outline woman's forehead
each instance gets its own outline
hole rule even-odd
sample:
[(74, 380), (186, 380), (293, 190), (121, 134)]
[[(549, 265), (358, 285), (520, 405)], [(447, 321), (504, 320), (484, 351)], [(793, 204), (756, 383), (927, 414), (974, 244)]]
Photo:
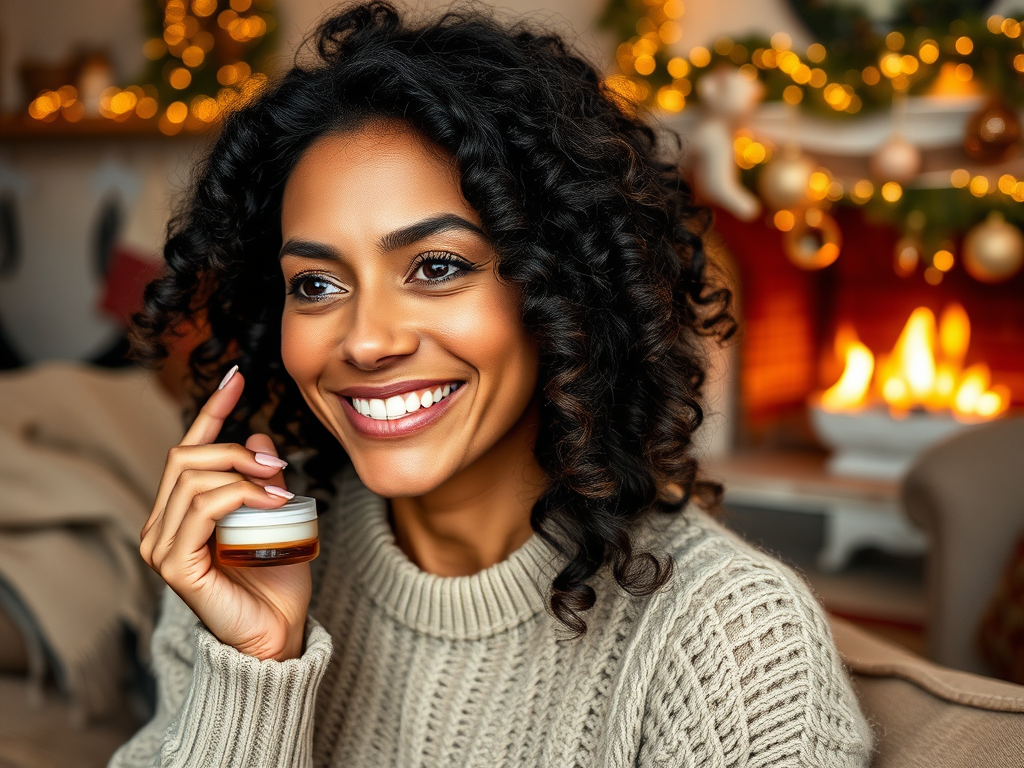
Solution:
[(394, 211), (402, 208), (414, 212), (436, 211), (439, 207), (456, 211), (478, 223), (479, 217), (463, 197), (456, 163), (416, 131), (400, 123), (371, 124), (352, 131), (328, 134), (311, 143), (291, 173), (285, 186), (283, 205), (283, 223), (317, 211), (320, 216), (328, 208), (338, 215)]
[(480, 217), (462, 196), (456, 163), (411, 128), (400, 122), (368, 124), (356, 130), (325, 135), (313, 143), (303, 154), (286, 183), (282, 205), (282, 226), (284, 230), (350, 231), (354, 229), (379, 232), (392, 229), (398, 221), (416, 219), (446, 211), (455, 213), (479, 225)]

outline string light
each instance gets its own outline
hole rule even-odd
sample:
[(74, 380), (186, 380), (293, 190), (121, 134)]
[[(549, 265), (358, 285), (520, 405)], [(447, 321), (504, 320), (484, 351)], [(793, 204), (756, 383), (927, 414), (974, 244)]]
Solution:
[(932, 265), (941, 272), (948, 272), (954, 266), (954, 256), (949, 250), (941, 249), (934, 254), (932, 260)]
[[(142, 53), (150, 62), (164, 62), (162, 69), (163, 87), (186, 93), (205, 86), (207, 75), (200, 75), (210, 64), (210, 55), (217, 43), (214, 24), (225, 30), (233, 41), (248, 47), (262, 40), (274, 27), (274, 18), (267, 11), (273, 0), (247, 0), (148, 0), (162, 6), (162, 17), (142, 47)], [(221, 67), (216, 71), (216, 84), (223, 86), (215, 95), (190, 93), (188, 103), (177, 99), (161, 111), (158, 87), (153, 85), (106, 88), (99, 96), (99, 115), (104, 118), (119, 121), (134, 117), (148, 120), (159, 116), (160, 130), (171, 135), (180, 130), (190, 115), (201, 123), (214, 123), (229, 105), (250, 96), (261, 88), (266, 77), (254, 72), (248, 63), (239, 62)], [(82, 120), (85, 109), (74, 88), (68, 85), (55, 91), (41, 91), (29, 105), (28, 115), (35, 120), (52, 121), (59, 116), (71, 122)], [(670, 43), (678, 40), (672, 36), (681, 32), (673, 21), (673, 27), (662, 25), (662, 33)], [(665, 4), (668, 14), (682, 15), (681, 0), (670, 0)], [(669, 96), (668, 106), (675, 104)], [(225, 93), (227, 87), (235, 96)]]
[(795, 216), (791, 211), (783, 209), (776, 212), (773, 217), (773, 225), (779, 230), (785, 232), (792, 230), (795, 224)]
[(902, 187), (897, 182), (886, 182), (881, 189), (881, 194), (884, 200), (891, 203), (898, 201), (902, 196), (903, 192)]
[[(851, 70), (835, 66), (850, 50), (833, 60), (826, 45), (816, 42), (796, 51), (788, 33), (777, 31), (766, 45), (721, 36), (708, 45), (692, 47), (686, 54), (660, 57), (669, 41), (681, 36), (681, 26), (673, 21), (682, 15), (682, 1), (643, 0), (644, 15), (636, 22), (636, 35), (619, 46), (615, 55), (622, 74), (607, 78), (610, 90), (624, 96), (635, 107), (649, 99), (668, 113), (684, 109), (695, 83), (718, 63), (731, 64), (746, 79), (763, 81), (773, 97), (795, 106), (811, 101), (813, 107), (854, 115), (868, 104), (875, 109), (891, 93), (908, 93), (918, 83), (926, 83), (930, 93), (969, 94), (989, 84), (990, 73), (985, 69), (985, 83), (975, 83), (975, 61), (999, 61), (1012, 72), (1024, 73), (1024, 54), (1007, 50), (1008, 41), (1024, 34), (1020, 21), (993, 14), (984, 21), (989, 34), (1005, 38), (993, 57), (993, 38), (983, 38), (963, 21), (956, 21), (946, 30), (921, 28), (912, 37), (896, 30), (888, 33), (874, 63)], [(890, 180), (877, 186), (868, 178), (836, 180), (825, 167), (810, 174), (806, 200), (826, 205), (847, 199), (858, 205), (868, 205), (876, 196), (898, 212), (906, 191), (901, 183)], [(1024, 202), (1024, 180), (1008, 173), (990, 178), (959, 168), (950, 172), (949, 185), (980, 199), (996, 191), (1015, 202)], [(770, 159), (773, 148), (741, 130), (733, 139), (734, 161), (740, 169), (751, 170)], [(925, 280), (936, 286), (954, 265), (953, 250), (941, 247), (926, 263)], [(784, 232), (795, 228), (796, 213), (783, 209), (772, 214), (767, 223)], [(234, 84), (238, 76), (230, 64), (218, 70), (218, 81), (226, 86)], [(217, 21), (230, 30), (233, 17), (222, 11)], [(232, 0), (233, 7), (250, 0)], [(924, 256), (915, 251), (915, 264)]]

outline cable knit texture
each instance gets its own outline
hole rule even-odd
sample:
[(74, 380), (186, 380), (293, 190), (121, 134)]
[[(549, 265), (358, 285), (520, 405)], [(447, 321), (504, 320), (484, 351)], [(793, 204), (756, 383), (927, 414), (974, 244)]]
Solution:
[(669, 585), (647, 599), (625, 595), (604, 572), (595, 579), (598, 603), (587, 616), (589, 631), (581, 640), (565, 640), (559, 623), (545, 611), (546, 593), (560, 559), (537, 535), (504, 561), (470, 577), (444, 578), (421, 572), (397, 547), (386, 517), (386, 501), (368, 491), (350, 470), (342, 480), (338, 502), (320, 519), (322, 554), (313, 564), (314, 594), (302, 657), (284, 662), (255, 660), (220, 642), (169, 589), (152, 645), (160, 698), (154, 718), (113, 756), (110, 766), (343, 766), (353, 768), (436, 766), (622, 767), (629, 766), (748, 766), (836, 768), (869, 765), (872, 738), (834, 646), (822, 611), (800, 576), (741, 541), (695, 506), (678, 516), (655, 515), (638, 534), (637, 545), (674, 556), (675, 573)]

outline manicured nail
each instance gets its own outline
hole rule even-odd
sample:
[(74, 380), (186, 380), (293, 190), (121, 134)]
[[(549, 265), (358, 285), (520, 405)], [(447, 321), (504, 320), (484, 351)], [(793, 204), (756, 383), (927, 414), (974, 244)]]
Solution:
[(288, 462), (270, 454), (262, 453), (256, 453), (254, 458), (256, 462), (267, 467), (278, 468), (283, 468), (288, 466)]
[(281, 487), (270, 485), (264, 487), (264, 490), (271, 495), (286, 499), (290, 499), (294, 497), (294, 494)]
[(218, 386), (218, 390), (223, 389), (239, 369), (238, 365), (236, 364), (227, 372), (223, 378)]

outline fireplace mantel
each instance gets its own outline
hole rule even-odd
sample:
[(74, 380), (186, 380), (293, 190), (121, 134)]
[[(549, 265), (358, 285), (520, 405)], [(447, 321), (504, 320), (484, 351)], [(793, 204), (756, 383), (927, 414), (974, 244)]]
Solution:
[[(893, 135), (897, 122), (892, 111), (875, 112), (856, 117), (844, 115), (832, 118), (809, 114), (782, 102), (768, 102), (760, 105), (744, 126), (758, 139), (780, 148), (793, 143), (829, 168), (838, 179), (870, 178), (869, 157)], [(957, 168), (966, 168), (973, 176), (978, 174), (995, 179), (1006, 173), (1024, 177), (1024, 155), (1002, 164), (981, 166), (972, 161), (962, 149), (966, 123), (986, 102), (985, 96), (941, 97), (907, 97), (901, 121), (901, 137), (920, 148), (922, 155), (922, 172), (907, 186), (919, 188), (941, 188), (950, 186), (950, 172)], [(684, 138), (692, 134), (705, 113), (698, 103), (677, 114), (660, 114), (659, 119), (664, 126), (679, 132)], [(1020, 120), (1024, 125), (1024, 111)]]

